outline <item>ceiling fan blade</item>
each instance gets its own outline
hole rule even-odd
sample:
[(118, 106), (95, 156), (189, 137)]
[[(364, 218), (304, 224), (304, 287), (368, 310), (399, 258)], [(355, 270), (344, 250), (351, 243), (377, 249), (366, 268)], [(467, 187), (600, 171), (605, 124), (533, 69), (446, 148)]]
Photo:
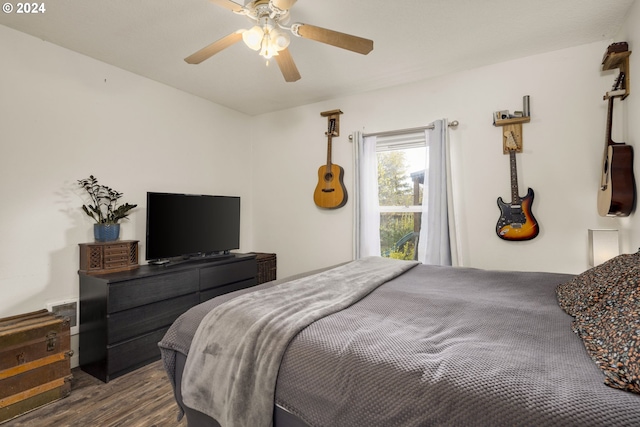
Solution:
[(212, 3), (232, 11), (235, 12), (240, 12), (243, 8), (243, 6), (234, 2), (230, 0), (208, 0)]
[(284, 77), (286, 82), (294, 82), (300, 79), (301, 77), (297, 68), (294, 62), (289, 50), (286, 48), (280, 51), (279, 51), (277, 56), (275, 56), (276, 61)]
[(288, 10), (295, 4), (297, 0), (272, 0), (272, 4), (277, 8), (281, 10)]
[(190, 64), (198, 64), (239, 41), (242, 40), (242, 32), (234, 32), (216, 41), (202, 49), (187, 57), (185, 61)]
[(298, 24), (297, 33), (302, 37), (324, 43), (365, 55), (369, 53), (373, 48), (373, 41), (371, 40), (351, 35), (307, 24)]

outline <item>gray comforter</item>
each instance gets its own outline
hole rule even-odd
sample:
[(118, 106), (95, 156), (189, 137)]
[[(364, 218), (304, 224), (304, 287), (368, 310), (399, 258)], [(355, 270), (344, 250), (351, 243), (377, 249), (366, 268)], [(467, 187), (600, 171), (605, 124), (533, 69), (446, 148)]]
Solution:
[(210, 416), (226, 427), (270, 427), (273, 415), (275, 387), (282, 356), (290, 341), (299, 331), (321, 318), (346, 308), (361, 299), (382, 284), (398, 276), (418, 264), (413, 261), (403, 261), (377, 257), (368, 257), (321, 273), (285, 283), (273, 288), (251, 292), (233, 299), (217, 307), (205, 316), (195, 334), (186, 363), (182, 383), (190, 386), (182, 389), (184, 402), (188, 406)]
[[(301, 331), (291, 342), (282, 360), (277, 381), (275, 402), (312, 426), (417, 426), (440, 425), (519, 426), (640, 426), (640, 396), (607, 387), (600, 370), (588, 356), (581, 341), (571, 330), (571, 318), (559, 308), (555, 299), (555, 287), (573, 276), (559, 274), (486, 271), (474, 269), (427, 266), (420, 265), (382, 286), (349, 308), (321, 319)], [(195, 331), (192, 325), (200, 322), (202, 306), (185, 315), (167, 334), (161, 345), (170, 377), (173, 350), (187, 348)]]

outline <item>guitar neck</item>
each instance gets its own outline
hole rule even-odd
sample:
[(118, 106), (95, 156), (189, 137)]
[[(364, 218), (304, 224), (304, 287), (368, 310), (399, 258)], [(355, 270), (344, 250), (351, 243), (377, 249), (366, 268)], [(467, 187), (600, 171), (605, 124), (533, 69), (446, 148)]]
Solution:
[[(608, 103), (607, 122), (606, 127), (605, 150), (605, 156), (607, 151), (608, 146), (617, 144), (612, 140), (612, 124), (613, 108), (615, 99), (617, 95), (612, 94), (619, 89), (625, 89), (625, 73), (621, 71), (618, 76), (613, 86), (608, 98)], [(624, 90), (621, 92), (625, 93)]]
[(511, 189), (511, 204), (516, 205), (520, 204), (520, 199), (518, 191), (517, 167), (516, 162), (516, 150), (509, 150), (510, 160)]
[(608, 105), (607, 120), (606, 128), (605, 149), (605, 153), (609, 145), (615, 144), (612, 138), (612, 126), (613, 106), (615, 97), (610, 97), (608, 101)]
[(331, 162), (332, 156), (332, 138), (331, 134), (328, 135), (327, 154), (327, 168), (331, 169), (332, 160)]

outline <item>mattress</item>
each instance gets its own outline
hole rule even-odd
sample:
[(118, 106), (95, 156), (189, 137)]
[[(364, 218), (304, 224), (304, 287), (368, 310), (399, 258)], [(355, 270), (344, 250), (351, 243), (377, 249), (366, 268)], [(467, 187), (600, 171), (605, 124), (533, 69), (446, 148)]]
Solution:
[[(467, 425), (493, 426), (540, 425), (582, 426), (587, 425), (640, 425), (640, 396), (604, 385), (602, 372), (587, 353), (583, 342), (572, 330), (572, 318), (559, 307), (555, 293), (557, 286), (570, 280), (575, 276), (554, 273), (493, 271), (467, 268), (419, 265), (378, 288), (351, 307), (318, 320), (301, 331), (290, 343), (282, 359), (275, 391), (274, 425), (278, 427), (321, 426), (386, 426)], [(195, 307), (178, 319), (160, 344), (169, 377), (179, 385), (182, 366), (200, 320), (212, 309), (237, 295), (264, 287), (278, 286), (279, 282), (271, 282), (258, 287), (223, 296)], [(185, 409), (190, 425), (218, 425), (211, 420)], [(176, 398), (181, 403), (181, 389), (176, 386)]]

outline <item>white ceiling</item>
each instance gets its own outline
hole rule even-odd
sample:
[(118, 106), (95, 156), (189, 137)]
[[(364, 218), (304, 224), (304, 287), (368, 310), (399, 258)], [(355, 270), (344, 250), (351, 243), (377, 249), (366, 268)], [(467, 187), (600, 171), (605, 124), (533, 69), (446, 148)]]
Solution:
[(291, 22), (302, 22), (374, 40), (374, 51), (365, 56), (309, 40), (293, 37), (289, 49), (302, 76), (301, 81), (285, 83), (275, 61), (266, 68), (264, 60), (240, 42), (198, 65), (189, 65), (182, 59), (208, 44), (240, 28), (251, 28), (248, 19), (204, 0), (44, 0), (46, 12), (39, 14), (0, 13), (0, 23), (33, 36), (245, 113), (255, 115), (338, 97), (421, 80), (446, 73), (612, 38), (623, 22), (632, 0), (299, 0), (291, 10)]

